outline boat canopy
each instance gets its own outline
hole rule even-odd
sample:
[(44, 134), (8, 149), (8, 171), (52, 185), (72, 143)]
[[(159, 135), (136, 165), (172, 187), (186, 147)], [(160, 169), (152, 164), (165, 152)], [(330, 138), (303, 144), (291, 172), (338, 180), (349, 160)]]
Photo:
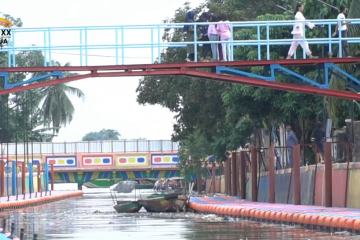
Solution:
[(169, 180), (182, 180), (185, 178), (183, 177), (171, 177), (173, 178), (169, 178)]

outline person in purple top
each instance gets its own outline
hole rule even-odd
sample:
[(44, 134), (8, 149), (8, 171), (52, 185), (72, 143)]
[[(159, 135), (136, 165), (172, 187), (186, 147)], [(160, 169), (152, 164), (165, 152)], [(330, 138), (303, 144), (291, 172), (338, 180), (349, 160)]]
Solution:
[(289, 158), (288, 167), (291, 168), (292, 168), (293, 158), (292, 159), (292, 154), (293, 146), (298, 144), (298, 140), (294, 132), (292, 131), (291, 126), (287, 126), (286, 129), (287, 133), (286, 146), (288, 150), (288, 154)]
[[(211, 15), (210, 18), (210, 22), (214, 23), (208, 26), (208, 36), (210, 41), (219, 41), (219, 34), (216, 28), (217, 28), (218, 17), (215, 15)], [(219, 58), (218, 44), (216, 43), (211, 43), (212, 57), (212, 61), (217, 61), (221, 58)]]
[(226, 43), (222, 43), (222, 47), (223, 59), (222, 61), (230, 61), (231, 59), (230, 45), (230, 41), (232, 36), (231, 29), (231, 25), (229, 24), (229, 20), (226, 13), (225, 15), (225, 13), (221, 15), (221, 19), (222, 21), (217, 25), (217, 29), (220, 35), (220, 40), (223, 41), (227, 41)]

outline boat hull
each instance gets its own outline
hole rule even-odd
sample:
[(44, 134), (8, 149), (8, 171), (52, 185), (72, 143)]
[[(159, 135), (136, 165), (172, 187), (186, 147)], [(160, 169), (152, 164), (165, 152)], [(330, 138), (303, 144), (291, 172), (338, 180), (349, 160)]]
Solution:
[(115, 182), (114, 180), (104, 179), (96, 179), (98, 180), (93, 180), (89, 182), (84, 183), (84, 186), (88, 188), (107, 188), (112, 186), (116, 183)]
[(164, 197), (151, 198), (147, 199), (139, 200), (139, 202), (147, 211), (148, 212), (181, 212), (186, 202), (186, 197), (184, 196), (168, 197), (167, 198), (163, 196)]
[(119, 201), (116, 203), (118, 204), (113, 206), (115, 210), (119, 213), (134, 213), (139, 212), (139, 210), (143, 207), (140, 203), (136, 201), (132, 202), (128, 201), (128, 202), (123, 201)]
[(139, 184), (135, 186), (135, 189), (152, 189), (155, 187), (153, 185), (143, 184)]

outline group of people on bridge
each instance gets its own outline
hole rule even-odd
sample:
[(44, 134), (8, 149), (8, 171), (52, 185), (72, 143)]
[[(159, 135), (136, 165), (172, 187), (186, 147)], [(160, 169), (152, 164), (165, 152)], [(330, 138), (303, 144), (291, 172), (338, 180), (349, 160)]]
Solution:
[[(198, 29), (200, 32), (200, 42), (213, 41), (224, 41), (221, 44), (213, 43), (208, 44), (203, 42), (200, 61), (204, 62), (208, 61), (207, 57), (210, 52), (211, 61), (231, 61), (231, 54), (230, 43), (232, 36), (232, 29), (227, 14), (223, 13), (219, 18), (216, 14), (208, 12), (204, 12), (196, 22), (211, 22), (211, 25), (199, 25)], [(299, 44), (304, 48), (309, 59), (318, 58), (317, 56), (313, 56), (307, 41), (303, 41), (304, 29), (305, 25), (311, 29), (317, 28), (312, 22), (297, 22), (293, 27), (293, 31), (290, 33), (293, 35), (293, 39), (298, 41), (293, 41), (288, 52), (287, 59), (291, 59)], [(347, 38), (347, 26), (350, 22), (342, 21), (340, 27), (338, 23), (332, 36), (335, 37), (338, 33), (340, 28), (341, 36), (343, 38)], [(295, 21), (304, 21), (306, 20), (302, 13), (304, 9), (304, 4), (298, 3), (295, 8)], [(194, 42), (194, 27), (190, 25), (185, 25), (183, 30), (186, 34), (186, 42)], [(191, 62), (195, 60), (194, 57), (195, 48), (194, 44), (187, 44), (187, 54), (186, 61)], [(347, 10), (346, 5), (341, 5), (339, 9), (340, 9), (337, 20), (346, 20), (345, 14)], [(195, 22), (195, 11), (189, 11), (186, 16), (185, 23), (191, 23)], [(349, 49), (347, 40), (342, 40), (341, 44), (345, 54), (345, 57), (349, 57)], [(330, 58), (335, 54), (337, 54), (339, 50), (338, 46), (327, 54)]]

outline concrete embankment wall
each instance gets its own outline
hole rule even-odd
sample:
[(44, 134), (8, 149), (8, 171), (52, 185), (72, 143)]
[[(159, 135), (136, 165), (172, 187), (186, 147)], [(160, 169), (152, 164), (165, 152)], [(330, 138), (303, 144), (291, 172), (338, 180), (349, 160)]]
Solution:
[[(360, 208), (360, 181), (360, 163), (342, 163), (340, 164), (333, 164), (332, 175), (332, 199), (333, 207), (337, 207)], [(312, 166), (301, 167), (300, 173), (301, 189), (301, 205), (315, 205), (324, 206), (325, 202), (325, 192), (324, 175), (325, 165), (318, 165), (316, 168), (313, 164)], [(293, 203), (293, 178), (292, 169), (276, 170), (275, 173), (275, 203)], [(269, 183), (268, 172), (261, 172), (258, 176), (258, 202), (268, 202), (268, 195)], [(225, 180), (224, 176), (216, 177), (216, 192), (225, 193)], [(251, 200), (251, 173), (247, 173), (247, 184), (246, 199)], [(210, 187), (211, 179), (207, 179), (207, 190), (209, 193)]]
[[(360, 208), (360, 201), (358, 201), (360, 194), (360, 190), (359, 186), (360, 182), (360, 163), (344, 163), (340, 164), (333, 164), (332, 175), (332, 202), (334, 207), (339, 207)], [(324, 175), (325, 165), (317, 165), (302, 167), (300, 171), (301, 191), (301, 205), (315, 205), (324, 206), (325, 200), (325, 192)], [(277, 170), (275, 176), (275, 199), (276, 203), (293, 203), (293, 175), (291, 169)], [(267, 172), (263, 172), (258, 179), (259, 183), (258, 196), (258, 202), (267, 202), (269, 185)], [(247, 198), (251, 200), (251, 181), (248, 181), (247, 186)], [(247, 177), (251, 178), (251, 173), (249, 173)]]

